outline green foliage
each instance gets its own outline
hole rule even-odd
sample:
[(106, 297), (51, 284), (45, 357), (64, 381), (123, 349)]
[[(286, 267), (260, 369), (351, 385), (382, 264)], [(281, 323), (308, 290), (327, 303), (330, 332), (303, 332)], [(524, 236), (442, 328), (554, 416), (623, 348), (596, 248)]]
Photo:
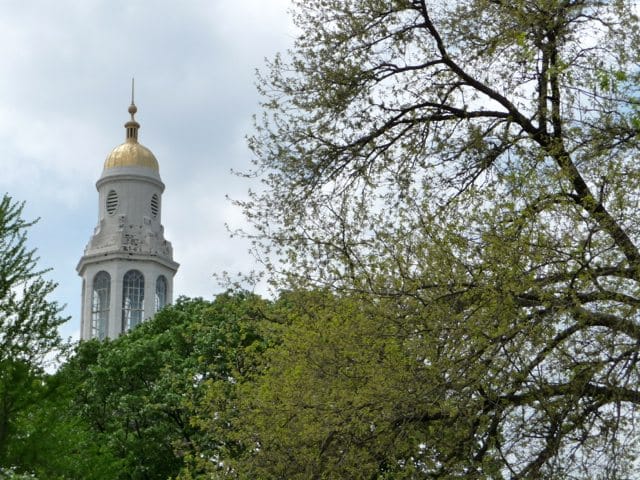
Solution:
[(340, 298), (323, 291), (289, 293), (278, 304), (280, 313), (287, 321), (281, 345), (267, 353), (265, 374), (242, 389), (242, 414), (237, 425), (248, 447), (245, 456), (235, 463), (239, 478), (395, 478), (413, 478), (422, 470), (431, 469), (443, 461), (433, 451), (459, 447), (455, 429), (463, 433), (466, 428), (452, 405), (440, 405), (443, 371), (416, 363), (416, 343), (421, 343), (420, 356), (428, 353), (429, 344), (417, 338), (407, 342), (402, 322), (390, 315), (389, 302), (382, 301), (372, 304), (358, 294)]
[[(299, 310), (276, 350), (244, 418), (252, 419), (242, 428), (247, 447), (235, 470), (268, 478), (399, 478), (629, 478), (637, 476), (640, 365), (638, 361), (640, 289), (640, 167), (637, 161), (640, 40), (635, 5), (629, 1), (555, 0), (517, 1), (308, 0), (295, 2), (294, 18), (301, 32), (288, 58), (277, 57), (259, 79), (265, 107), (250, 143), (266, 186), (241, 205), (255, 228), (251, 233), (277, 286), (297, 291), (329, 288), (335, 296), (299, 298), (309, 312)], [(388, 353), (397, 369), (378, 359), (379, 348)], [(402, 420), (393, 420), (391, 404), (398, 407)], [(356, 377), (345, 375), (351, 359)]]
[(56, 285), (42, 278), (44, 271), (38, 270), (35, 250), (29, 250), (26, 245), (26, 231), (32, 224), (22, 219), (23, 205), (14, 202), (6, 194), (0, 201), (0, 361), (23, 362), (35, 371), (41, 370), (48, 356), (62, 345), (56, 328), (67, 319), (59, 317), (61, 308), (57, 303), (48, 301), (46, 297), (52, 292)]
[(237, 438), (236, 425), (241, 412), (239, 405), (243, 385), (254, 380), (259, 375), (263, 352), (268, 348), (273, 335), (265, 324), (272, 307), (270, 303), (252, 294), (240, 293), (218, 295), (212, 305), (203, 312), (203, 321), (195, 325), (192, 331), (194, 346), (195, 374), (192, 378), (197, 380), (185, 404), (190, 416), (190, 421), (196, 432), (193, 438), (191, 449), (185, 456), (185, 466), (179, 478), (222, 478), (232, 474), (228, 463), (243, 453), (245, 445)]
[[(90, 434), (91, 442), (66, 454), (77, 462), (87, 462), (101, 465), (101, 470), (86, 470), (85, 474), (68, 474), (72, 478), (163, 479), (175, 477), (184, 469), (184, 475), (191, 475), (211, 468), (209, 459), (233, 450), (225, 418), (227, 405), (233, 403), (235, 386), (251, 369), (250, 358), (258, 352), (261, 341), (252, 322), (265, 302), (252, 295), (227, 293), (218, 296), (214, 302), (181, 298), (129, 333), (114, 340), (82, 342), (75, 355), (59, 372), (60, 381), (68, 385), (72, 392), (70, 409), (73, 413), (65, 428), (76, 429), (79, 425)], [(208, 417), (204, 407), (214, 408), (219, 414), (215, 419)]]
[(0, 480), (37, 480), (36, 476), (32, 474), (17, 473), (14, 469), (8, 468), (10, 469), (5, 469), (0, 467)]
[(90, 426), (74, 409), (74, 379), (65, 371), (39, 379), (38, 397), (17, 420), (17, 429), (21, 436), (10, 445), (11, 457), (19, 459), (19, 465), (26, 471), (33, 472), (39, 478), (52, 480), (73, 479), (97, 480), (107, 478), (116, 478), (120, 465), (118, 459), (114, 458), (99, 437), (95, 435)]
[(21, 457), (14, 454), (15, 447), (22, 441), (24, 434), (19, 427), (20, 419), (30, 407), (41, 398), (43, 366), (64, 351), (65, 345), (58, 333), (57, 327), (67, 320), (60, 316), (61, 308), (57, 303), (47, 300), (47, 296), (54, 290), (55, 284), (42, 278), (43, 271), (37, 269), (37, 260), (34, 250), (29, 250), (26, 245), (26, 231), (32, 224), (22, 218), (23, 205), (14, 202), (5, 194), (0, 200), (0, 466), (21, 466)]

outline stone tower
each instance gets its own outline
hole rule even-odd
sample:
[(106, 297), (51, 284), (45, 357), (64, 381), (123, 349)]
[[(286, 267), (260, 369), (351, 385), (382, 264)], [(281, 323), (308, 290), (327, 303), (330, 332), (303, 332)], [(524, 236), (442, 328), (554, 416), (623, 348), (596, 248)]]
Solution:
[(111, 152), (105, 160), (102, 173), (96, 184), (99, 196), (99, 208), (98, 223), (77, 266), (77, 272), (82, 278), (81, 339), (115, 337), (132, 328), (172, 301), (173, 289), (173, 278), (179, 266), (173, 259), (172, 245), (164, 237), (164, 230), (161, 223), (163, 183), (160, 178), (158, 162), (152, 152), (138, 142), (139, 123), (134, 118), (137, 109), (132, 98), (128, 111), (132, 118), (125, 124), (126, 141)]

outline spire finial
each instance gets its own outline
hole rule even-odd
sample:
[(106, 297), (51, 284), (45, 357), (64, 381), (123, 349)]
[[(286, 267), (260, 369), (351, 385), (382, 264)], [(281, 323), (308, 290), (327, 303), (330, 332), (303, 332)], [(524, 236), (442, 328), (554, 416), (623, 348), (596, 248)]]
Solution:
[(134, 116), (137, 111), (137, 108), (134, 102), (134, 78), (132, 78), (131, 89), (131, 103), (128, 109), (128, 111), (131, 115), (131, 121), (135, 121), (135, 120)]
[(135, 113), (137, 112), (137, 108), (134, 102), (134, 78), (132, 78), (131, 89), (131, 103), (129, 107), (128, 106), (128, 111), (131, 115), (131, 119), (125, 124), (126, 132), (126, 137), (127, 141), (132, 142), (137, 142), (138, 130), (140, 126), (134, 117)]

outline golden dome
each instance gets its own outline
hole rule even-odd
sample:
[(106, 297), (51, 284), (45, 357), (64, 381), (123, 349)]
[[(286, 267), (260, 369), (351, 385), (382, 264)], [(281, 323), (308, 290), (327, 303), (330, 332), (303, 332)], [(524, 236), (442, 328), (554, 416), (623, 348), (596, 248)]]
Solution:
[(123, 167), (144, 167), (159, 171), (159, 166), (156, 158), (150, 150), (135, 141), (129, 140), (115, 148), (107, 157), (104, 164), (104, 169)]
[(134, 103), (133, 94), (133, 79), (132, 82), (132, 95), (131, 104), (128, 109), (131, 119), (125, 124), (126, 134), (126, 142), (115, 148), (107, 157), (104, 164), (104, 169), (123, 167), (143, 167), (152, 169), (157, 172), (159, 171), (159, 165), (153, 153), (147, 148), (138, 143), (138, 130), (140, 127), (139, 123), (135, 120), (134, 116), (137, 112), (137, 108)]

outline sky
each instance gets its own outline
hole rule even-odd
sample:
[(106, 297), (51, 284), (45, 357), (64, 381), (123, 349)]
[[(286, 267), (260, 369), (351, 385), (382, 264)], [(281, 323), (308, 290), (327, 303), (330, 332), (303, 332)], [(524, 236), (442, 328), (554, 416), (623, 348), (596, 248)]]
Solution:
[(255, 72), (269, 58), (291, 46), (295, 31), (288, 14), (289, 0), (0, 0), (0, 194), (7, 192), (15, 200), (25, 202), (24, 218), (40, 220), (28, 233), (30, 247), (37, 248), (40, 268), (52, 268), (45, 276), (59, 284), (50, 299), (66, 305), (63, 314), (72, 318), (60, 329), (63, 337), (79, 338), (81, 279), (74, 270), (98, 221), (98, 198), (95, 186), (108, 153), (124, 141), (132, 77), (135, 77), (136, 120), (141, 124), (138, 140), (155, 154), (166, 189), (163, 195), (162, 223), (180, 267), (174, 281), (174, 294), (211, 299), (223, 289), (213, 274), (248, 272), (254, 267), (246, 240), (230, 237), (226, 226), (241, 227), (244, 222), (241, 212), (225, 197), (240, 199), (256, 184), (231, 173), (250, 169), (252, 156), (244, 139), (252, 130), (252, 115), (259, 114), (259, 98), (255, 86)]

